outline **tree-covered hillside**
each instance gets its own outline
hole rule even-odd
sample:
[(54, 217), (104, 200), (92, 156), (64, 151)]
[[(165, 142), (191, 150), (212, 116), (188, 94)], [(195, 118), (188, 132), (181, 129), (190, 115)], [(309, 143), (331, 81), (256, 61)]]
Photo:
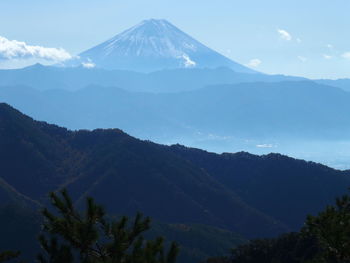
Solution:
[[(2, 204), (14, 204), (25, 207), (31, 211), (48, 204), (47, 192), (67, 188), (72, 194), (74, 204), (82, 208), (86, 196), (91, 196), (104, 205), (111, 215), (134, 215), (138, 210), (150, 216), (157, 222), (162, 222), (154, 230), (182, 240), (186, 252), (197, 259), (221, 251), (219, 246), (238, 244), (242, 238), (269, 237), (292, 230), (297, 230), (303, 225), (306, 215), (310, 213), (315, 214), (349, 187), (349, 172), (335, 170), (319, 164), (303, 161), (276, 154), (257, 156), (246, 153), (226, 154), (217, 154), (178, 145), (166, 146), (136, 139), (117, 129), (86, 131), (72, 131), (42, 122), (35, 121), (6, 104), (0, 104), (0, 165), (1, 169), (0, 198)], [(198, 246), (191, 242), (199, 243), (202, 238), (203, 243)], [(211, 252), (208, 246), (214, 248)], [(226, 228), (229, 232), (221, 231)]]

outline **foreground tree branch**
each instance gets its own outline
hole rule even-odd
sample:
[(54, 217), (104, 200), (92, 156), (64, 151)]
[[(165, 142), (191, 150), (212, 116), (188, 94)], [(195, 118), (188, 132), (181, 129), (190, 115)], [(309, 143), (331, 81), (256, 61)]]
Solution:
[(60, 194), (50, 193), (51, 204), (56, 208), (56, 213), (50, 212), (47, 208), (42, 211), (45, 218), (45, 222), (43, 226), (44, 233), (38, 238), (45, 253), (38, 255), (38, 261), (42, 263), (57, 263), (62, 262), (69, 263), (73, 262), (90, 263), (175, 263), (179, 250), (177, 244), (173, 243), (165, 253), (164, 240), (160, 237), (155, 240), (146, 240), (142, 237), (142, 233), (149, 229), (151, 220), (148, 217), (144, 218), (141, 214), (137, 214), (131, 225), (127, 217), (123, 217), (118, 220), (111, 220), (107, 219), (104, 209), (100, 206), (96, 204), (92, 198), (87, 198), (86, 203), (86, 211), (83, 213), (74, 208), (73, 203), (66, 190), (62, 190)]

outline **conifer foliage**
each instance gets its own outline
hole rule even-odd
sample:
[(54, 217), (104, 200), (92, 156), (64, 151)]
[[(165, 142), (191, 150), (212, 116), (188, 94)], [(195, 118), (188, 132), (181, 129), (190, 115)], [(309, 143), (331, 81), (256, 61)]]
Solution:
[(233, 249), (230, 257), (225, 257), (208, 259), (205, 263), (301, 263), (350, 263), (350, 195), (348, 194), (336, 199), (336, 204), (331, 206), (326, 207), (326, 209), (315, 216), (308, 216), (304, 226), (299, 232), (285, 234), (273, 239), (265, 239), (251, 240), (249, 243), (241, 245)]
[(310, 216), (307, 218), (306, 225), (303, 231), (317, 237), (323, 249), (322, 257), (325, 258), (323, 262), (350, 263), (350, 195), (345, 195), (336, 199), (336, 205), (330, 206), (316, 216)]
[(43, 214), (46, 220), (43, 229), (44, 233), (38, 238), (45, 253), (38, 255), (38, 261), (41, 263), (59, 263), (63, 262), (68, 263), (78, 262), (85, 263), (175, 263), (177, 258), (178, 250), (177, 244), (172, 243), (169, 249), (165, 251), (163, 238), (160, 237), (155, 240), (146, 240), (142, 237), (142, 233), (150, 228), (150, 218), (144, 218), (141, 214), (137, 214), (131, 225), (127, 217), (123, 217), (118, 220), (112, 220), (107, 218), (105, 212), (102, 207), (96, 204), (92, 198), (87, 198), (87, 205), (85, 213), (82, 213), (75, 208), (71, 199), (66, 190), (62, 190), (60, 194), (50, 193), (51, 204), (57, 209), (56, 213), (52, 213), (47, 209), (43, 209)]
[(0, 252), (0, 262), (5, 262), (13, 259), (18, 257), (20, 253), (21, 252), (9, 251), (3, 251), (5, 252)]

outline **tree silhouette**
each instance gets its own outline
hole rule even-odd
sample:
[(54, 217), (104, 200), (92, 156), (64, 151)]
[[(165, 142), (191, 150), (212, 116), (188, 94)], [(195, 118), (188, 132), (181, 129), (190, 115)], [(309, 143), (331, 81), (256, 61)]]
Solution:
[(336, 199), (336, 206), (329, 206), (323, 211), (316, 216), (308, 216), (303, 232), (309, 233), (317, 237), (324, 251), (323, 256), (326, 262), (345, 263), (350, 262), (350, 195), (345, 195), (340, 198)]
[(0, 262), (5, 262), (12, 259), (17, 258), (19, 256), (20, 252), (8, 251), (3, 251), (5, 252), (0, 252)]
[(50, 194), (51, 204), (57, 209), (56, 213), (51, 213), (47, 208), (42, 211), (45, 218), (45, 222), (43, 226), (44, 234), (40, 235), (39, 240), (45, 253), (38, 255), (37, 259), (41, 263), (59, 263), (63, 262), (68, 263), (74, 262), (89, 263), (175, 263), (179, 251), (177, 244), (173, 243), (165, 254), (164, 240), (160, 237), (155, 240), (146, 240), (142, 237), (142, 233), (150, 228), (150, 218), (144, 218), (141, 214), (137, 214), (131, 225), (128, 218), (124, 216), (118, 220), (107, 219), (104, 209), (100, 206), (96, 204), (92, 198), (87, 198), (86, 210), (83, 214), (75, 208), (66, 190), (62, 190), (59, 195), (55, 193)]

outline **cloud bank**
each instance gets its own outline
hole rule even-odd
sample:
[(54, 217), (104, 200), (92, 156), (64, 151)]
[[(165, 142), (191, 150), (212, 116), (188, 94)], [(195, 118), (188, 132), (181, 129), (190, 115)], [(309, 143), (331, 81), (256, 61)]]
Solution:
[(0, 60), (27, 59), (39, 59), (46, 60), (54, 62), (59, 62), (67, 60), (73, 58), (68, 52), (61, 48), (48, 48), (46, 47), (29, 45), (24, 42), (19, 41), (15, 40), (10, 40), (4, 37), (0, 36)]

